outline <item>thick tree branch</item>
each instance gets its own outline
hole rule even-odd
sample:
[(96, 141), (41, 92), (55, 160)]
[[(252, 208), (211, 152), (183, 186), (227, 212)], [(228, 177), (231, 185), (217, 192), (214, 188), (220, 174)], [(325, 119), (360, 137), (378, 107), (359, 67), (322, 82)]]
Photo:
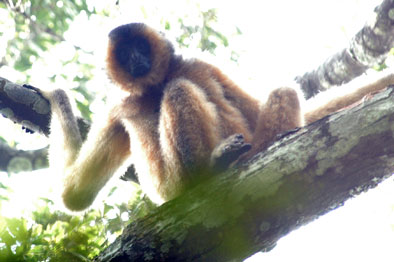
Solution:
[(394, 0), (385, 0), (382, 4), (375, 9), (376, 19), (370, 24), (361, 29), (351, 41), (348, 47), (337, 53), (328, 59), (320, 66), (316, 69), (301, 76), (296, 77), (296, 81), (300, 84), (306, 98), (308, 99), (325, 90), (333, 86), (344, 84), (359, 76), (369, 68), (383, 62), (386, 58), (389, 52), (394, 46)]
[(47, 135), (49, 134), (49, 129), (50, 109), (49, 102), (32, 89), (26, 88), (10, 81), (4, 78), (0, 77), (0, 112), (4, 117), (8, 118), (16, 123), (20, 124), (29, 130), (41, 133)]
[[(47, 136), (49, 135), (49, 122), (51, 114), (50, 110), (49, 102), (32, 88), (25, 87), (14, 83), (4, 78), (0, 77), (0, 114), (19, 124), (29, 132), (38, 132)], [(47, 149), (42, 149), (34, 151), (28, 151), (24, 153), (10, 148), (4, 144), (0, 146), (0, 151), (3, 155), (0, 159), (0, 171), (9, 171), (10, 160), (18, 155), (18, 157), (23, 155), (25, 161), (33, 161), (29, 164), (20, 165), (18, 171), (27, 171), (47, 167), (48, 165), (47, 161), (41, 162), (39, 164), (35, 164), (36, 159), (41, 159), (46, 152), (47, 154)], [(85, 140), (91, 124), (81, 118), (78, 118), (78, 124), (83, 139)], [(122, 179), (138, 182), (134, 167), (130, 166), (127, 171), (122, 177)], [(25, 166), (27, 170), (22, 170)]]
[(233, 170), (217, 176), (191, 190), (184, 195), (163, 205), (154, 213), (129, 225), (121, 236), (94, 261), (98, 262), (139, 261), (240, 261), (256, 252), (272, 248), (277, 240), (293, 230), (342, 205), (344, 201), (376, 185), (394, 172), (394, 88), (389, 88), (361, 105), (325, 118), (290, 135), (277, 142), (250, 162)]

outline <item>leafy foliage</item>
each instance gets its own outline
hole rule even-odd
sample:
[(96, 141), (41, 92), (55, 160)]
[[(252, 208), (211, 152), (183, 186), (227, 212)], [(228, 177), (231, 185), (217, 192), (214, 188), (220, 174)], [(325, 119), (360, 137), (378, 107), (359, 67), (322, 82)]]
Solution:
[(48, 50), (59, 42), (64, 40), (63, 35), (68, 29), (70, 24), (75, 16), (81, 12), (86, 12), (89, 16), (95, 12), (90, 11), (85, 1), (74, 1), (70, 0), (64, 1), (39, 0), (31, 1), (20, 1), (10, 0), (6, 1), (8, 9), (11, 10), (10, 17), (14, 20), (15, 30), (14, 38), (8, 44), (8, 61), (14, 61), (14, 69), (21, 71), (25, 71), (31, 67), (33, 62), (39, 58), (40, 52)]
[[(50, 0), (24, 1), (9, 0), (0, 6), (3, 10), (8, 10), (8, 18), (14, 22), (8, 24), (8, 28), (5, 25), (3, 30), (13, 28), (13, 34), (8, 36), (6, 53), (0, 63), (23, 73), (26, 79), (18, 79), (24, 82), (30, 82), (31, 76), (27, 71), (33, 67), (31, 66), (41, 60), (45, 53), (52, 50), (60, 43), (65, 41), (64, 35), (77, 15), (85, 14), (89, 17), (95, 13), (95, 10), (87, 5), (86, 1), (73, 0), (55, 1)], [(74, 70), (75, 75), (66, 75), (62, 72), (57, 72), (47, 77), (54, 83), (59, 77), (67, 80), (71, 78), (72, 87), (81, 90), (86, 90), (86, 84), (92, 77), (93, 66), (80, 63), (78, 59), (81, 54), (88, 54), (90, 53), (77, 46), (73, 46), (75, 54), (73, 58), (62, 62), (64, 67), (70, 64), (78, 66), (78, 70)], [(90, 118), (90, 111), (87, 105), (82, 104), (78, 105), (84, 117)], [(0, 20), (0, 26), (3, 24)], [(85, 99), (91, 99), (91, 96)]]
[(71, 215), (58, 211), (53, 211), (53, 201), (46, 199), (42, 199), (42, 204), (33, 212), (29, 218), (10, 218), (0, 217), (0, 261), (4, 262), (31, 261), (31, 262), (46, 261), (57, 261), (61, 262), (66, 261), (72, 262), (89, 261), (99, 253), (104, 248), (109, 244), (108, 239), (113, 239), (121, 233), (123, 228), (131, 221), (139, 217), (145, 216), (153, 209), (154, 205), (148, 200), (141, 198), (141, 191), (134, 200), (127, 204), (123, 204), (112, 206), (105, 204), (101, 211), (92, 209), (81, 215)]
[[(178, 18), (178, 22), (183, 32), (177, 39), (178, 44), (182, 47), (189, 47), (191, 38), (198, 38), (199, 40), (198, 48), (199, 48), (203, 51), (207, 51), (211, 53), (211, 54), (215, 54), (216, 49), (220, 46), (228, 47), (229, 43), (228, 39), (225, 35), (221, 33), (215, 28), (215, 24), (217, 21), (216, 9), (210, 9), (200, 14), (202, 22), (201, 24), (191, 25), (187, 25), (182, 18)], [(233, 49), (231, 59), (237, 63), (238, 55)], [(170, 29), (170, 24), (166, 22), (166, 29)], [(237, 28), (236, 33), (241, 34), (240, 28)]]

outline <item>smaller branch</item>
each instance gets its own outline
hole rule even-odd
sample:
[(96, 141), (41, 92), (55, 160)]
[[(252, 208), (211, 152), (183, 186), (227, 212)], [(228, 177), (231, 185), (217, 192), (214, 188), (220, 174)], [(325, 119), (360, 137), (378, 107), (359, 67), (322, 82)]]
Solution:
[(48, 161), (47, 159), (48, 149), (47, 147), (37, 150), (31, 150), (27, 151), (19, 150), (13, 148), (2, 142), (0, 142), (0, 171), (4, 171), (10, 173), (16, 173), (24, 171), (24, 172), (46, 168), (48, 167)]
[(13, 0), (4, 0), (3, 2), (6, 4), (9, 9), (13, 10), (15, 7), (12, 1)]
[(296, 77), (296, 81), (300, 84), (306, 99), (308, 99), (323, 91), (328, 89), (333, 86), (338, 86), (348, 82), (364, 73), (367, 69), (383, 62), (386, 58), (394, 44), (394, 16), (392, 15), (394, 8), (394, 0), (385, 0), (382, 4), (375, 9), (376, 14), (376, 18), (373, 24), (367, 25), (357, 33), (355, 37), (351, 40), (349, 47), (342, 50), (331, 57), (324, 63), (316, 69), (301, 76)]

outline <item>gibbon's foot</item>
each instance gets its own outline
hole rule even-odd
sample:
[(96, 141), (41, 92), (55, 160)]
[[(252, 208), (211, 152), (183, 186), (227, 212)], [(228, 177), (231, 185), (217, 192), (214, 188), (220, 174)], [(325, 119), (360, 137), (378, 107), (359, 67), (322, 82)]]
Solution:
[[(41, 93), (39, 89), (35, 87), (28, 84), (23, 84), (22, 87), (32, 90), (40, 96), (44, 98)], [(26, 133), (30, 134), (34, 134), (36, 132), (32, 130), (27, 127), (23, 126), (22, 127), (22, 131), (23, 129)]]
[(23, 129), (26, 133), (30, 134), (34, 134), (36, 132), (24, 126), (22, 126), (22, 131)]
[(235, 134), (230, 136), (221, 142), (213, 151), (211, 157), (211, 165), (214, 171), (219, 173), (224, 171), (235, 161), (243, 154), (251, 149), (251, 144), (245, 143), (244, 138), (242, 134)]
[(40, 89), (28, 84), (23, 84), (22, 87), (32, 90), (38, 95), (42, 97), (43, 98), (48, 101), (48, 100), (42, 93)]
[(39, 89), (31, 85), (27, 84), (23, 84), (22, 86), (29, 89), (36, 91), (38, 93), (39, 93)]

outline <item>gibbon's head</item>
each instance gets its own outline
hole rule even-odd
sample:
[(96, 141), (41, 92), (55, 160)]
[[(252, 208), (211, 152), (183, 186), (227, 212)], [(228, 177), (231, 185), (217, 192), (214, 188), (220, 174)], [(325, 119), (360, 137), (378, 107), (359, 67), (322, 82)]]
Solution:
[(141, 95), (148, 86), (154, 86), (160, 84), (166, 77), (174, 51), (172, 44), (160, 33), (142, 23), (132, 23), (117, 27), (109, 33), (109, 41), (107, 57), (107, 68), (109, 77), (124, 90), (136, 95)]

